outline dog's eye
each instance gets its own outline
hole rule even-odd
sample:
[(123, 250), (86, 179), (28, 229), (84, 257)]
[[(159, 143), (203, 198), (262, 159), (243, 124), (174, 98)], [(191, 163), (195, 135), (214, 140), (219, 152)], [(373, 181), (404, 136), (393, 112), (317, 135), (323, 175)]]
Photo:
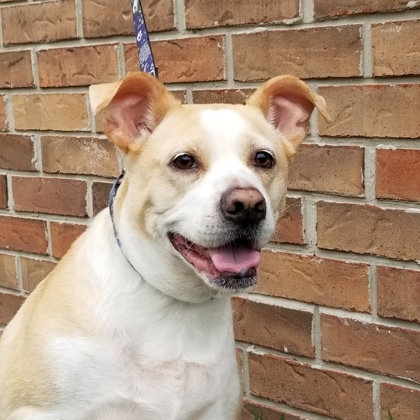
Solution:
[(273, 155), (270, 152), (262, 150), (256, 153), (254, 160), (254, 164), (256, 167), (268, 169), (273, 167), (275, 162)]
[(191, 155), (187, 154), (182, 154), (178, 155), (173, 159), (172, 164), (176, 169), (183, 170), (187, 170), (197, 168), (197, 164), (193, 157)]

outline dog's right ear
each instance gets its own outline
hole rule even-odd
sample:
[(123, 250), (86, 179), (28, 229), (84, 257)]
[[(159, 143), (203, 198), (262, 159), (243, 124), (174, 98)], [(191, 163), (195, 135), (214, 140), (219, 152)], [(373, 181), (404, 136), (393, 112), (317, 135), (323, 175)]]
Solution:
[(180, 104), (155, 77), (143, 72), (137, 72), (129, 75), (119, 82), (94, 85), (89, 88), (90, 103), (95, 115), (100, 114), (104, 115), (105, 132), (109, 139), (125, 152), (137, 149), (162, 120), (171, 108)]

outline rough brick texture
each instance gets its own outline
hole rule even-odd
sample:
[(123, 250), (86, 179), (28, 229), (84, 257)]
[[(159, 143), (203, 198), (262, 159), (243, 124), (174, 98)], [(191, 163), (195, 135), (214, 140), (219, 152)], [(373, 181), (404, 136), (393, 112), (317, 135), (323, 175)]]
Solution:
[(341, 195), (353, 195), (358, 196), (363, 193), (363, 176), (364, 152), (362, 148), (358, 147), (337, 147), (310, 145), (303, 145), (294, 158), (290, 167), (289, 180), (289, 189), (301, 190), (327, 193)]
[(318, 202), (318, 246), (322, 248), (366, 254), (373, 254), (401, 260), (420, 260), (420, 237), (417, 232), (420, 221), (420, 213), (413, 213), (402, 210), (387, 210), (372, 206), (364, 205), (342, 204)]
[[(311, 338), (312, 328), (312, 313), (308, 312), (294, 310), (257, 302), (237, 297), (233, 300), (235, 337), (239, 340), (279, 350), (309, 357), (314, 357), (314, 349)], [(263, 327), (267, 325), (271, 325), (270, 331)]]
[(0, 216), (0, 248), (42, 254), (47, 254), (47, 248), (46, 225), (45, 221), (39, 220), (20, 218), (14, 217)]
[(378, 77), (403, 75), (420, 74), (420, 20), (415, 21), (395, 22), (373, 25), (372, 31), (373, 74)]
[(260, 279), (256, 291), (263, 294), (282, 297), (329, 306), (364, 312), (370, 312), (369, 293), (368, 264), (346, 263), (342, 261), (288, 253), (276, 252), (266, 250), (263, 254), (259, 271)]
[(369, 371), (378, 372), (405, 378), (420, 382), (420, 360), (418, 356), (420, 345), (420, 332), (416, 331), (360, 322), (349, 319), (342, 319), (335, 316), (321, 315), (322, 343), (322, 358), (326, 360), (362, 368)]
[(86, 183), (83, 181), (65, 179), (30, 177), (13, 177), (12, 184), (15, 204), (14, 208), (18, 211), (67, 215), (83, 217), (87, 215), (86, 210)]
[(19, 296), (17, 295), (0, 292), (0, 326), (6, 326), (14, 316), (21, 306), (25, 299), (23, 296)]
[(92, 186), (93, 211), (94, 215), (103, 209), (108, 206), (108, 200), (110, 191), (112, 187), (111, 183), (98, 182), (94, 182)]
[(11, 289), (18, 290), (18, 276), (16, 268), (16, 257), (10, 255), (0, 254), (0, 286), (6, 288)]
[[(82, 2), (83, 29), (85, 37), (90, 38), (95, 37), (106, 37), (114, 35), (128, 35), (134, 32), (133, 28), (132, 13), (130, 3), (122, 3), (111, 0), (100, 0), (96, 1), (84, 0)], [(142, 0), (142, 6), (149, 32), (168, 30), (174, 28), (174, 13), (172, 0)]]
[(394, 267), (379, 266), (376, 273), (377, 281), (377, 293), (378, 315), (385, 317), (390, 317), (403, 319), (420, 323), (420, 307), (419, 303), (420, 289), (420, 271), (394, 268)]
[(17, 130), (44, 130), (67, 131), (87, 131), (89, 127), (86, 99), (85, 94), (74, 93), (72, 94), (40, 94), (16, 95), (12, 97), (13, 108), (14, 112), (15, 126)]
[(12, 52), (0, 53), (0, 88), (11, 88), (28, 87), (33, 86), (34, 82), (32, 72), (32, 65), (30, 51), (22, 51), (20, 52)]
[[(153, 50), (155, 54), (155, 58), (159, 65), (159, 77), (162, 82), (167, 83), (195, 82), (225, 80), (224, 63), (224, 38), (221, 36), (208, 36), (196, 38), (186, 38), (178, 40), (162, 41), (153, 42)], [(137, 50), (133, 44), (124, 45), (126, 64), (127, 71), (134, 71), (138, 70), (138, 61)]]
[(373, 420), (372, 407), (372, 385), (371, 381), (345, 374), (321, 369), (314, 369), (309, 365), (298, 363), (294, 361), (274, 356), (264, 356), (249, 354), (250, 388), (252, 394), (258, 396), (285, 403), (292, 406), (341, 419), (348, 419)]
[(314, 15), (316, 18), (339, 17), (343, 17), (348, 15), (361, 14), (370, 14), (380, 12), (402, 11), (420, 7), (420, 5), (415, 1), (412, 2), (404, 0), (371, 0), (367, 2), (363, 0), (347, 0), (346, 2), (342, 2), (333, 0), (314, 0)]
[(86, 229), (86, 225), (82, 225), (66, 223), (60, 223), (52, 222), (50, 225), (51, 233), (52, 249), (52, 253), (54, 257), (58, 258), (62, 258), (69, 249), (74, 242)]
[(193, 92), (193, 103), (200, 104), (218, 103), (233, 104), (244, 104), (247, 98), (251, 95), (254, 90), (252, 89), (220, 89), (216, 90), (199, 90)]
[(256, 2), (252, 0), (247, 0), (239, 2), (232, 0), (185, 0), (185, 15), (188, 28), (201, 28), (219, 26), (227, 26), (247, 24), (275, 23), (287, 19), (292, 19), (299, 16), (299, 0), (284, 0), (282, 1), (270, 0), (262, 2)]
[(304, 224), (302, 210), (302, 200), (300, 199), (288, 197), (286, 201), (286, 207), (277, 224), (274, 234), (272, 238), (272, 242), (284, 243), (301, 244), (305, 244), (304, 231)]
[[(260, 416), (261, 419), (270, 420), (277, 420), (280, 418), (284, 418), (284, 420), (304, 420), (304, 417), (302, 417), (286, 413), (282, 410), (276, 409), (263, 404), (257, 403), (247, 400), (245, 400), (242, 412), (241, 420), (255, 420), (255, 413)], [(280, 417), (282, 415), (285, 417)]]
[(29, 136), (4, 133), (0, 133), (0, 168), (7, 169), (25, 171), (35, 171), (34, 152), (34, 146), (32, 138)]
[(420, 85), (396, 85), (335, 86), (322, 87), (317, 90), (326, 99), (332, 122), (328, 123), (319, 118), (319, 134), (327, 136), (348, 137), (352, 136), (369, 137), (389, 137), (416, 138), (420, 137), (420, 127), (415, 116), (420, 114)]
[(388, 413), (389, 411), (394, 419), (417, 420), (420, 409), (420, 391), (389, 384), (382, 384), (381, 389), (381, 420), (389, 420)]
[[(182, 104), (242, 104), (267, 78), (287, 73), (304, 78), (312, 89), (325, 98), (331, 121), (325, 121), (316, 110), (312, 116), (309, 135), (290, 162), (286, 208), (267, 246), (262, 251), (258, 286), (249, 294), (233, 300), (237, 355), (246, 397), (242, 420), (254, 420), (254, 407), (267, 420), (296, 420), (326, 418), (357, 420), (387, 420), (388, 408), (397, 420), (419, 420), (419, 383), (420, 209), (420, 82), (420, 1), (398, 0), (141, 0), (160, 79)], [(124, 163), (123, 156), (105, 138), (103, 120), (89, 109), (88, 85), (111, 82), (139, 69), (130, 2), (110, 0), (0, 0), (0, 334), (25, 298), (51, 271), (96, 214), (107, 209), (110, 188)], [(286, 91), (289, 101), (297, 97)]]
[(119, 173), (119, 166), (118, 157), (116, 149), (111, 142), (107, 140), (89, 137), (76, 138), (72, 137), (44, 136), (41, 139), (43, 168), (44, 172), (52, 173), (73, 174), (89, 174), (107, 177), (116, 177)]
[(54, 269), (56, 263), (51, 261), (24, 257), (20, 258), (21, 263), (22, 277), (23, 289), (26, 291), (33, 291), (38, 284)]
[(39, 51), (37, 55), (38, 65), (39, 82), (41, 87), (70, 86), (82, 86), (101, 83), (112, 82), (118, 80), (118, 62), (116, 46), (112, 45), (101, 45), (88, 47), (70, 48), (50, 49)]
[(320, 28), (283, 31), (268, 31), (242, 35), (233, 35), (234, 78), (239, 81), (256, 80), (263, 80), (281, 74), (292, 74), (304, 78), (342, 77), (360, 76), (360, 59), (361, 49), (360, 26), (355, 26)]
[(386, 149), (378, 149), (376, 153), (376, 196), (379, 198), (388, 199), (405, 200), (420, 201), (420, 150), (408, 150), (400, 149), (396, 150)]
[(77, 35), (77, 25), (75, 13), (75, 4), (74, 0), (53, 0), (53, 1), (29, 3), (11, 7), (3, 7), (1, 10), (3, 25), (3, 41), (5, 45), (16, 44), (22, 44), (40, 42), (48, 42), (75, 38)]

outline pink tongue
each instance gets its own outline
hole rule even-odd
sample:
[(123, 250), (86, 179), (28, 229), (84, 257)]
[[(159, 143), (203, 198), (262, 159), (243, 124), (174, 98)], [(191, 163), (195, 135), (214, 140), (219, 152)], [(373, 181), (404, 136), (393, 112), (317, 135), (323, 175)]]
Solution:
[(220, 272), (231, 272), (240, 273), (245, 270), (252, 268), (256, 268), (259, 264), (260, 260), (260, 252), (255, 250), (250, 247), (243, 245), (226, 245), (228, 246), (217, 248), (212, 248), (208, 249), (212, 261), (216, 268)]

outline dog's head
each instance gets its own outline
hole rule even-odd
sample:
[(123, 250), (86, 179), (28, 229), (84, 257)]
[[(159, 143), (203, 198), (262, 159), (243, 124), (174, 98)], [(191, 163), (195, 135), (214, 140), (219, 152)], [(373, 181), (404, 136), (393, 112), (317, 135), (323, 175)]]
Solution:
[[(269, 80), (252, 95), (245, 105), (180, 105), (156, 78), (144, 73), (135, 73), (116, 83), (91, 86), (90, 97), (93, 111), (104, 115), (106, 135), (125, 153), (126, 178), (117, 197), (116, 210), (121, 216), (118, 222), (123, 249), (127, 251), (131, 261), (142, 273), (141, 260), (135, 256), (147, 250), (134, 248), (138, 246), (158, 249), (163, 258), (148, 262), (152, 265), (166, 265), (169, 270), (181, 272), (185, 279), (191, 277), (217, 291), (245, 289), (256, 284), (256, 272), (260, 259), (260, 250), (269, 240), (274, 230), (275, 223), (285, 204), (288, 162), (308, 131), (310, 114), (316, 106), (323, 116), (327, 116), (324, 99), (313, 93), (306, 84), (293, 76), (282, 76)], [(168, 293), (168, 288), (157, 279), (154, 285)], [(155, 266), (157, 272), (163, 268)]]

